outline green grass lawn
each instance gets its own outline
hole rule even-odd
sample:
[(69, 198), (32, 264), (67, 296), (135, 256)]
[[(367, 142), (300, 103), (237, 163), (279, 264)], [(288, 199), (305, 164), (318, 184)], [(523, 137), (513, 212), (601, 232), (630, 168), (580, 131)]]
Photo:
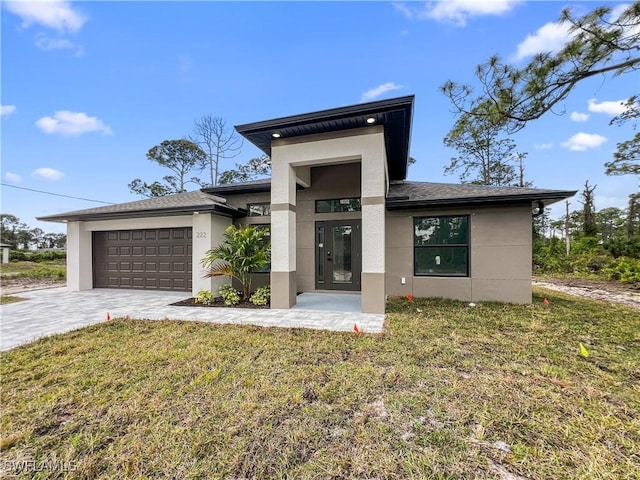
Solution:
[[(640, 468), (640, 317), (639, 310), (537, 290), (533, 307), (486, 303), (473, 308), (461, 302), (391, 299), (385, 334), (377, 335), (192, 323), (117, 320), (42, 340), (1, 354), (2, 464), (28, 459), (74, 467), (72, 472), (17, 473), (18, 478), (394, 478), (504, 478), (505, 470), (531, 479), (637, 479)], [(579, 342), (590, 351), (587, 359), (580, 354)], [(551, 301), (545, 307), (541, 294)]]

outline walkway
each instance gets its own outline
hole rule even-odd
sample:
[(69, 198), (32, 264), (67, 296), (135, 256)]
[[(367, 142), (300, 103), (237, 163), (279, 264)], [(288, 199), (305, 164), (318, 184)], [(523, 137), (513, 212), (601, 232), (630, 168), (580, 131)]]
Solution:
[[(65, 332), (104, 321), (108, 312), (111, 318), (125, 317), (156, 320), (166, 319), (209, 322), (213, 323), (254, 325), (267, 327), (307, 328), (340, 331), (353, 331), (354, 323), (364, 333), (380, 333), (385, 319), (383, 314), (366, 314), (350, 311), (328, 311), (320, 308), (328, 305), (340, 306), (330, 299), (339, 295), (329, 294), (325, 303), (318, 303), (318, 297), (311, 298), (311, 304), (316, 304), (317, 311), (298, 308), (286, 310), (186, 307), (169, 306), (169, 304), (185, 299), (190, 294), (183, 292), (169, 292), (105, 289), (97, 289), (79, 292), (69, 292), (63, 287), (15, 294), (29, 300), (0, 306), (0, 350), (6, 350), (44, 336)], [(298, 297), (302, 307), (306, 299), (303, 294)]]

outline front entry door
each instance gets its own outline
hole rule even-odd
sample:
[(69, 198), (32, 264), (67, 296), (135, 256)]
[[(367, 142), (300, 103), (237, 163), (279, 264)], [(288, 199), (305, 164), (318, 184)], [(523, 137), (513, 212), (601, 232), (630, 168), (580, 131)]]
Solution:
[(346, 290), (359, 291), (361, 287), (360, 279), (361, 275), (361, 220), (341, 220), (316, 222), (316, 290)]

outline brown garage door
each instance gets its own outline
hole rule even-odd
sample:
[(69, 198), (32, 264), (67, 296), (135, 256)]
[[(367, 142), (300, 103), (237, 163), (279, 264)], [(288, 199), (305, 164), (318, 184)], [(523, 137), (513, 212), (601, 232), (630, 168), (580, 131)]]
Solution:
[(117, 288), (191, 291), (192, 285), (192, 228), (183, 228), (111, 231), (101, 232), (93, 232), (93, 271), (95, 288)]

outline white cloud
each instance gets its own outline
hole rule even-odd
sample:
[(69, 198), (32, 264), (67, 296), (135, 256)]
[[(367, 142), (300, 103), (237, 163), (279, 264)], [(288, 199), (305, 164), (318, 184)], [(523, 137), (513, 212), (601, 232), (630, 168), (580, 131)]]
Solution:
[(489, 1), (479, 0), (447, 0), (449, 1), (428, 2), (422, 7), (418, 7), (408, 6), (402, 3), (394, 3), (395, 8), (402, 13), (408, 18), (427, 19), (450, 22), (458, 26), (465, 26), (468, 18), (477, 16), (490, 15), (501, 15), (512, 9), (521, 0), (493, 0)]
[(404, 88), (403, 86), (395, 84), (395, 82), (388, 82), (371, 89), (362, 94), (361, 98), (361, 102), (369, 101), (374, 99), (390, 91), (396, 90)]
[(44, 168), (39, 168), (33, 172), (32, 171), (32, 176), (36, 178), (47, 180), (55, 181), (61, 179), (66, 175), (64, 173), (57, 170), (51, 168), (43, 167)]
[(607, 138), (598, 134), (590, 134), (581, 132), (574, 135), (565, 142), (562, 143), (562, 146), (570, 150), (575, 151), (585, 151), (589, 149), (598, 147), (607, 141)]
[(22, 27), (25, 28), (35, 24), (61, 32), (76, 32), (80, 30), (87, 19), (82, 14), (72, 8), (69, 2), (59, 0), (33, 1), (11, 1), (3, 2), (4, 8), (22, 19)]
[(534, 149), (544, 150), (549, 149), (551, 149), (554, 145), (553, 141), (548, 143), (536, 144), (533, 145)]
[(1, 105), (0, 108), (0, 116), (7, 116), (12, 114), (15, 113), (16, 109), (16, 105)]
[(613, 116), (622, 114), (626, 109), (624, 103), (628, 100), (605, 101), (598, 103), (596, 99), (589, 99), (588, 102), (588, 110), (592, 112), (599, 113), (603, 113), (608, 114)]
[(84, 50), (82, 46), (77, 45), (67, 39), (61, 38), (51, 38), (41, 33), (36, 36), (36, 46), (42, 50), (46, 51), (59, 50), (75, 50), (75, 56), (80, 56), (84, 54)]
[(571, 113), (570, 117), (572, 121), (577, 122), (584, 122), (588, 120), (589, 119), (589, 115), (585, 113), (575, 112), (575, 111)]
[(58, 111), (51, 117), (49, 116), (43, 117), (36, 121), (35, 125), (47, 134), (52, 134), (56, 133), (65, 136), (77, 136), (85, 133), (94, 132), (101, 132), (105, 135), (113, 134), (112, 129), (96, 117), (91, 117), (82, 112), (73, 112), (66, 110)]
[(6, 172), (4, 178), (8, 181), (16, 183), (20, 182), (22, 179), (20, 175), (10, 172)]
[(555, 23), (550, 22), (538, 29), (535, 34), (527, 36), (517, 47), (517, 51), (514, 57), (516, 61), (529, 57), (541, 52), (556, 52), (562, 49), (565, 44), (570, 40), (569, 25), (565, 24)]

